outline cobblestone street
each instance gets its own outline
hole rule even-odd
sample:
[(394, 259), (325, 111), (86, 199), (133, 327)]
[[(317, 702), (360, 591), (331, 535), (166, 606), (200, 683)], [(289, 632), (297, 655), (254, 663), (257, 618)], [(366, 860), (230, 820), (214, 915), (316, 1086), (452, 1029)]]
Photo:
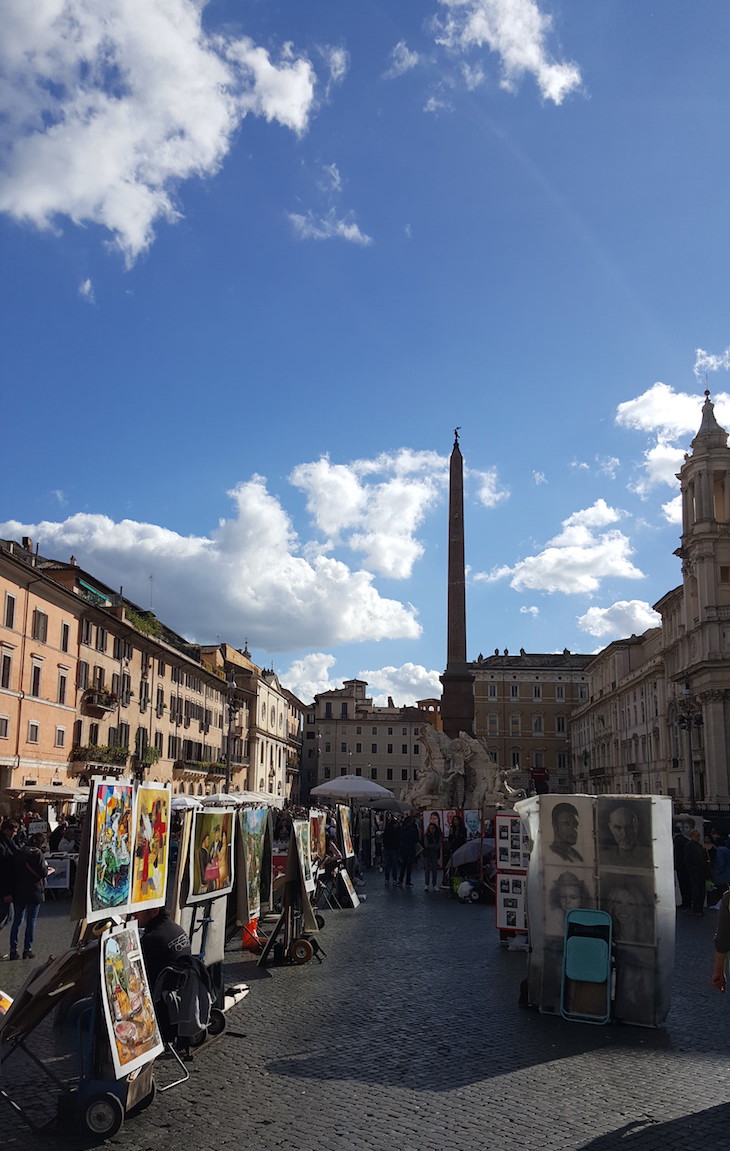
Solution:
[[(328, 1151), (359, 1147), (371, 1151), (461, 1151), (537, 1149), (648, 1151), (699, 1147), (730, 1148), (728, 1005), (709, 985), (715, 915), (679, 918), (673, 1006), (666, 1029), (652, 1031), (630, 1027), (580, 1025), (518, 1008), (518, 990), (525, 971), (525, 954), (500, 948), (490, 906), (462, 905), (443, 894), (425, 894), (417, 882), (413, 890), (383, 890), (381, 875), (369, 873), (366, 903), (356, 911), (330, 912), (320, 939), (328, 958), (300, 967), (258, 968), (232, 947), (225, 978), (250, 981), (251, 994), (228, 1014), (228, 1033), (194, 1057), (191, 1081), (160, 1096), (142, 1116), (130, 1119), (110, 1144), (122, 1151), (154, 1151), (171, 1146), (255, 1148), (259, 1151)], [(44, 907), (37, 937), (38, 956), (60, 950), (70, 934), (65, 903)], [(40, 1151), (50, 1140), (31, 1136), (6, 1107), (2, 1109), (6, 1145)], [(12, 994), (26, 976), (26, 963), (0, 963), (0, 987)], [(158, 1076), (162, 1083), (171, 1075), (163, 1063)], [(82, 1140), (58, 1141), (62, 1146), (83, 1146)]]

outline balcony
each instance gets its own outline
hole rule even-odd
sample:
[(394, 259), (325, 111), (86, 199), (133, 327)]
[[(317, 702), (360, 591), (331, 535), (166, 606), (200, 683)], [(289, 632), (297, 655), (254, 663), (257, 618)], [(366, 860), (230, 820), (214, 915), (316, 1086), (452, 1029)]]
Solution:
[(102, 712), (111, 712), (116, 710), (119, 704), (119, 698), (116, 693), (99, 688), (89, 688), (84, 693), (82, 700), (82, 704), (86, 707)]
[(93, 772), (98, 768), (100, 774), (119, 774), (125, 769), (129, 754), (128, 748), (123, 746), (107, 746), (90, 745), (73, 747), (70, 757), (73, 765), (71, 770), (75, 774)]

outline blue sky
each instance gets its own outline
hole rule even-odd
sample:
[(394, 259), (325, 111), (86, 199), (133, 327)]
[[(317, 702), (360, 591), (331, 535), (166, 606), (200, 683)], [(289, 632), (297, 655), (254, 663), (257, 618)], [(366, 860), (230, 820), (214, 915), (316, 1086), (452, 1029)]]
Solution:
[(77, 560), (194, 640), (244, 644), (303, 698), (354, 674), (369, 679), (373, 695), (403, 702), (434, 693), (445, 659), (446, 467), (457, 424), (466, 463), (469, 657), (508, 649), (589, 651), (655, 622), (650, 605), (680, 581), (676, 472), (698, 426), (703, 389), (711, 388), (719, 421), (730, 428), (727, 215), (730, 10), (714, 2), (638, 4), (623, 0), (393, 0), (370, 4), (140, 0), (4, 0), (0, 71), (0, 236), (4, 269), (0, 315), (4, 387), (2, 536), (31, 535), (45, 554)]

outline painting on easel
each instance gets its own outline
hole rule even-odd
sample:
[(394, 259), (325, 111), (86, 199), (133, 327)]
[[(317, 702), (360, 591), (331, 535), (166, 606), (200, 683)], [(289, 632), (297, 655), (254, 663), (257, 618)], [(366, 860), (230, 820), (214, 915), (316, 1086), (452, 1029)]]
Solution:
[(102, 1000), (115, 1075), (118, 1080), (147, 1063), (163, 1051), (163, 1047), (141, 952), (137, 924), (133, 922), (123, 928), (103, 936), (100, 947)]
[(94, 779), (90, 806), (91, 818), (91, 844), (86, 919), (91, 922), (128, 911), (131, 891), (130, 873), (134, 820), (134, 791), (132, 783)]
[(137, 790), (136, 803), (134, 850), (132, 866), (131, 909), (138, 910), (163, 906), (165, 902), (168, 867), (171, 789), (161, 784), (140, 784)]
[(232, 809), (211, 808), (206, 810), (197, 810), (192, 813), (193, 821), (189, 852), (189, 882), (188, 903), (199, 902), (228, 894), (233, 889), (234, 865), (232, 846), (234, 813)]

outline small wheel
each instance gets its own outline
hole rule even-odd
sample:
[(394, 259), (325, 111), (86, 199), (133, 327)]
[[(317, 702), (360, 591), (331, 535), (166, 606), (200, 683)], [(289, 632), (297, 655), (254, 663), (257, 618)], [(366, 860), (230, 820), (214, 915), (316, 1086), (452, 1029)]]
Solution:
[(208, 1037), (208, 1032), (207, 1028), (204, 1028), (195, 1035), (187, 1040), (187, 1044), (190, 1048), (195, 1049), (203, 1045), (206, 1041)]
[(90, 1134), (97, 1136), (108, 1137), (115, 1135), (123, 1125), (125, 1114), (125, 1109), (119, 1098), (114, 1093), (109, 1092), (90, 1097), (83, 1106), (80, 1118), (82, 1124)]
[(469, 897), (470, 901), (474, 903), (479, 902), (481, 896), (479, 891), (476, 889), (471, 892)]
[(298, 938), (293, 941), (289, 948), (289, 958), (294, 964), (301, 965), (310, 961), (314, 953), (314, 950), (311, 942), (304, 938)]
[(325, 924), (325, 920), (324, 916), (319, 913), (316, 913), (315, 917), (317, 924), (320, 929), (324, 928)]
[(215, 1037), (223, 1034), (226, 1029), (226, 1020), (224, 1012), (217, 1008), (211, 1008), (210, 1020), (207, 1031), (210, 1037)]

